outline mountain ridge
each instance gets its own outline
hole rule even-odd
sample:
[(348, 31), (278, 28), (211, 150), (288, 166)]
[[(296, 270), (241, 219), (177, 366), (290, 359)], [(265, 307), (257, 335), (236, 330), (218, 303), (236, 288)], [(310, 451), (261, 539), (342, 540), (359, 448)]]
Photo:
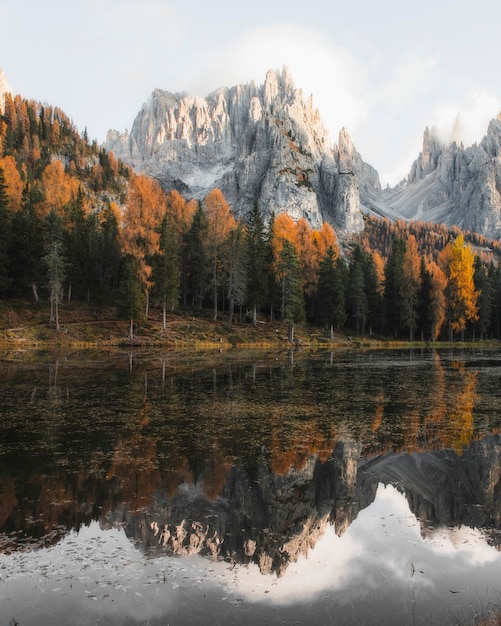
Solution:
[[(174, 188), (190, 197), (201, 198), (216, 185), (221, 189), (238, 217), (245, 216), (257, 201), (266, 217), (286, 211), (296, 219), (303, 217), (316, 229), (325, 220), (344, 232), (359, 232), (364, 227), (359, 204), (358, 179), (353, 169), (355, 162), (361, 167), (361, 158), (355, 154), (351, 140), (345, 131), (340, 134), (340, 145), (331, 148), (327, 132), (311, 97), (305, 101), (302, 91), (295, 87), (288, 69), (284, 68), (281, 72), (269, 70), (263, 85), (258, 87), (253, 82), (231, 88), (221, 87), (204, 98), (155, 90), (136, 117), (130, 133), (109, 132), (104, 146), (137, 171), (155, 176), (166, 190)], [(372, 176), (379, 186), (378, 174), (371, 168)]]
[(465, 231), (476, 232), (492, 239), (499, 239), (501, 235), (501, 113), (489, 123), (486, 133), (480, 142), (467, 147), (455, 141), (445, 144), (440, 141), (435, 129), (426, 127), (423, 136), (423, 149), (411, 166), (408, 176), (402, 183), (393, 188), (382, 191), (380, 197), (364, 197), (362, 203), (367, 211), (385, 215), (391, 218), (400, 217), (407, 220), (442, 223), (449, 227), (456, 226)]
[(131, 132), (109, 131), (105, 146), (137, 171), (155, 176), (167, 190), (174, 188), (191, 197), (201, 198), (214, 186), (220, 187), (236, 214), (242, 218), (257, 201), (266, 217), (287, 210), (296, 220), (303, 216), (315, 228), (326, 220), (343, 233), (350, 234), (363, 230), (363, 214), (374, 214), (391, 219), (420, 220), (454, 226), (497, 239), (501, 237), (501, 126), (500, 116), (492, 120), (483, 139), (467, 148), (453, 140), (449, 145), (442, 142), (434, 128), (425, 128), (422, 151), (410, 167), (409, 173), (401, 184), (381, 190), (378, 171), (360, 157), (345, 127), (340, 130), (337, 144), (332, 144), (311, 97), (305, 101), (302, 91), (296, 88), (288, 69), (284, 67), (282, 72), (269, 70), (263, 85), (259, 87), (253, 82), (231, 88), (221, 87), (202, 98), (182, 92), (175, 94), (156, 89), (136, 117)]

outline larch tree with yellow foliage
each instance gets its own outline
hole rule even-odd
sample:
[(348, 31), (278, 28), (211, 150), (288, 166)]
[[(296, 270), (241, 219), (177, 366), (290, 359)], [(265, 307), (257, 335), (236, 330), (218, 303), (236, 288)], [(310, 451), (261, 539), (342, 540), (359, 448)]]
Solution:
[(474, 264), (475, 256), (471, 247), (465, 244), (462, 234), (446, 247), (441, 255), (440, 260), (445, 267), (445, 271), (448, 279), (448, 295), (451, 337), (454, 333), (460, 332), (463, 341), (467, 323), (478, 319), (478, 309), (477, 302), (479, 294), (475, 287), (474, 278)]
[(227, 239), (231, 231), (236, 228), (236, 221), (232, 214), (229, 206), (221, 190), (216, 188), (210, 192), (205, 198), (204, 202), (207, 221), (207, 248), (209, 257), (211, 261), (211, 283), (213, 295), (213, 308), (214, 312), (213, 319), (216, 320), (218, 313), (218, 290), (223, 274), (223, 245)]
[[(158, 252), (160, 235), (158, 227), (165, 212), (165, 201), (163, 193), (157, 181), (143, 176), (134, 176), (131, 181), (122, 227), (122, 253), (127, 261), (124, 265), (125, 270), (124, 274), (123, 289), (135, 295), (131, 300), (130, 311), (128, 315), (130, 322), (130, 335), (132, 339), (133, 323), (134, 317), (141, 317), (138, 304), (143, 298), (144, 310), (144, 316), (148, 317), (149, 297), (149, 291), (153, 284), (151, 278), (153, 257)], [(138, 297), (141, 291), (144, 297)]]

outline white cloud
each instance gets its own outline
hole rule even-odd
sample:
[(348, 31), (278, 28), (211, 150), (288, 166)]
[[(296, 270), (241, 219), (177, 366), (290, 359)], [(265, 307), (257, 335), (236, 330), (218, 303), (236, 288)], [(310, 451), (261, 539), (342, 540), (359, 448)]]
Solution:
[(331, 44), (316, 31), (291, 25), (258, 28), (251, 30), (238, 39), (229, 42), (213, 51), (209, 58), (197, 59), (197, 70), (192, 73), (192, 81), (188, 88), (203, 96), (220, 85), (230, 86), (252, 80), (261, 85), (268, 69), (281, 69), (284, 65), (289, 68), (296, 87), (301, 88), (306, 99), (312, 94), (314, 103), (319, 110), (323, 122), (329, 132), (332, 141), (336, 142), (339, 130), (344, 126), (349, 130), (367, 116), (367, 106), (361, 92), (364, 72), (347, 51)]
[[(501, 102), (499, 98), (484, 91), (474, 90), (467, 94), (463, 101), (458, 100), (441, 103), (437, 106), (430, 121), (430, 126), (435, 126), (442, 140), (447, 143), (453, 139), (464, 142), (465, 147), (480, 141), (485, 134), (489, 123), (501, 108)], [(458, 122), (455, 126), (456, 119)]]

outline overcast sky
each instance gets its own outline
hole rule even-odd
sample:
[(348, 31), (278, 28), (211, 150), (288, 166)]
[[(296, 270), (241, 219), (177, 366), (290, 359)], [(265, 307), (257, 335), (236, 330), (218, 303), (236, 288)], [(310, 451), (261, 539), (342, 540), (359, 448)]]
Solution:
[(282, 1), (266, 0), (62, 0), (0, 0), (0, 62), (14, 93), (62, 108), (81, 132), (86, 127), (90, 138), (104, 141), (108, 129), (129, 130), (136, 115), (153, 90), (189, 91), (203, 97), (218, 87), (250, 82), (263, 83), (267, 70), (289, 66), (295, 85), (312, 96), (334, 144), (342, 127), (346, 127), (362, 157), (379, 171), (382, 183), (394, 184), (404, 177), (420, 151), (425, 126), (437, 126), (446, 137), (459, 114), (466, 144), (481, 140), (489, 122), (501, 109), (501, 2), (497, 0), (422, 0), (418, 3), (405, 0)]

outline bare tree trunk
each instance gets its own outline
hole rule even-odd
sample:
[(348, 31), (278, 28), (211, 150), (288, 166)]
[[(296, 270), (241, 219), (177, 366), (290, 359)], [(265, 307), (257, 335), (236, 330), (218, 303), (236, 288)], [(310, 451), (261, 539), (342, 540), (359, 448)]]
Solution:
[(162, 310), (162, 331), (165, 331), (166, 329), (166, 301), (164, 297), (163, 301)]
[(59, 319), (59, 309), (58, 300), (56, 297), (55, 306), (55, 321), (56, 331), (58, 331), (60, 330)]
[(213, 295), (214, 301), (214, 311), (213, 320), (216, 321), (217, 319), (218, 308), (217, 303), (217, 257), (215, 252), (214, 254), (214, 291)]
[(35, 302), (37, 303), (39, 302), (39, 298), (37, 290), (37, 285), (34, 283), (31, 284), (31, 285), (34, 298), (35, 298)]
[(229, 303), (228, 320), (227, 327), (230, 331), (232, 327), (233, 316), (234, 312), (234, 298), (232, 295), (229, 299)]

